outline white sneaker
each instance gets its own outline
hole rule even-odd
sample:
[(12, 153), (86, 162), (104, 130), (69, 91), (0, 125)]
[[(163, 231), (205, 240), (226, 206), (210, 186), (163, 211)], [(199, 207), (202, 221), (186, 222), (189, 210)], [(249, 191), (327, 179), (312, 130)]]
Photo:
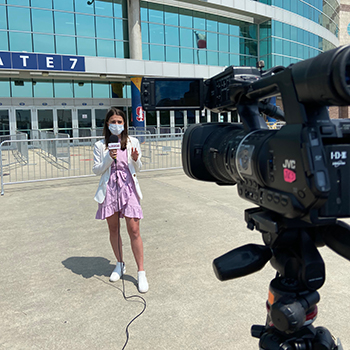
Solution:
[(117, 262), (116, 266), (111, 275), (110, 276), (109, 280), (112, 282), (114, 282), (118, 281), (121, 277), (126, 271), (126, 270), (125, 266), (123, 262)]
[(148, 291), (149, 287), (148, 282), (147, 280), (145, 271), (138, 271), (138, 289), (140, 293), (146, 293)]

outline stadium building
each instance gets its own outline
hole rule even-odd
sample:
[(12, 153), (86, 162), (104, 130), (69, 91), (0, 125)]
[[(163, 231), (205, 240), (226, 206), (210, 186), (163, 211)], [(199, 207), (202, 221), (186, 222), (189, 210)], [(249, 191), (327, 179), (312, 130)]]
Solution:
[[(196, 0), (188, 1), (166, 0), (156, 1), (120, 0), (0, 0), (0, 135), (14, 134), (19, 131), (29, 133), (33, 130), (46, 130), (78, 136), (96, 135), (96, 130), (102, 127), (106, 110), (111, 106), (119, 107), (127, 113), (131, 126), (136, 119), (132, 112), (132, 77), (201, 77), (208, 78), (220, 72), (228, 65), (254, 66), (258, 60), (264, 60), (266, 69), (278, 65), (288, 65), (314, 56), (339, 45), (339, 17), (340, 3), (336, 0)], [(237, 117), (232, 112), (221, 116), (212, 112), (191, 111), (147, 113), (145, 120), (147, 126), (183, 127), (194, 122), (233, 120)], [(141, 111), (138, 119), (142, 121), (144, 115)]]

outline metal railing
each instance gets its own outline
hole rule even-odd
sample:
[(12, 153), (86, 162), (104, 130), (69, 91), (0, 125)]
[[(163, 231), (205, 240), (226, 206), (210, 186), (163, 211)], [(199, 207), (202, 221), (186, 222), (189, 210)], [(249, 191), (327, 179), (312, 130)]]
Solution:
[[(0, 164), (1, 186), (1, 195), (4, 195), (4, 187), (8, 185), (53, 180), (95, 176), (92, 171), (93, 163), (93, 151), (94, 143), (103, 138), (98, 136), (93, 137), (63, 138), (55, 137), (49, 138), (21, 139), (17, 137), (10, 137), (2, 141), (0, 145)], [(182, 167), (181, 156), (181, 146), (183, 133), (179, 134), (149, 134), (135, 135), (140, 141), (142, 156), (142, 171), (148, 171), (174, 169), (178, 169)]]

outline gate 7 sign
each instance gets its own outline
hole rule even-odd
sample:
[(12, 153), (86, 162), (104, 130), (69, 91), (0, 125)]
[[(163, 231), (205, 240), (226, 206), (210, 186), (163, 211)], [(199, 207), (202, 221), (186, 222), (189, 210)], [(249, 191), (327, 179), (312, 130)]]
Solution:
[(25, 70), (62, 71), (85, 71), (85, 62), (84, 57), (74, 56), (55, 55), (39, 54), (30, 53), (22, 52), (0, 52), (0, 69), (16, 69)]

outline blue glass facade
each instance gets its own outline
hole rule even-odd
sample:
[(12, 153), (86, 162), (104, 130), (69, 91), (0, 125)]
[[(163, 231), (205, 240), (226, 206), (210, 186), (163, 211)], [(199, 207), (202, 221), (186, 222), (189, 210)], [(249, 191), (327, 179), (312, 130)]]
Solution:
[[(220, 66), (237, 65), (254, 65), (258, 57), (258, 42), (257, 37), (258, 29), (257, 25), (215, 15), (202, 13), (195, 11), (145, 2), (141, 2), (141, 20), (143, 51), (143, 58), (149, 60)], [(200, 34), (206, 43), (205, 48), (198, 47), (197, 38), (196, 34)]]
[[(228, 14), (216, 15), (209, 11), (203, 12), (145, 1), (140, 1), (140, 10), (143, 60), (219, 66), (242, 65), (255, 66), (256, 60), (264, 60), (266, 69), (279, 64), (286, 66), (297, 61), (312, 57), (335, 46), (324, 38), (295, 26), (274, 20), (256, 24), (235, 19)], [(86, 0), (0, 0), (0, 51), (23, 52), (117, 58), (129, 58), (129, 48), (127, 6), (127, 0), (95, 0), (92, 5), (88, 5)], [(53, 79), (44, 81), (25, 81), (23, 86), (16, 86), (11, 79), (0, 81), (0, 97), (101, 97), (112, 97), (111, 88), (107, 89), (109, 83), (101, 81), (85, 83), (83, 88), (72, 81), (58, 81)], [(324, 27), (336, 37), (338, 33), (339, 11), (338, 0), (258, 0), (262, 3), (279, 7), (304, 17)], [(130, 97), (128, 88), (124, 87), (124, 97)]]
[(272, 5), (294, 13), (311, 20), (320, 25), (326, 28), (335, 35), (338, 36), (339, 32), (339, 7), (340, 9), (339, 1), (335, 0), (268, 0), (254, 0), (268, 5)]
[(56, 53), (74, 55), (124, 58), (128, 56), (128, 39), (126, 5), (124, 0), (115, 0), (111, 2), (96, 0), (93, 5), (88, 5), (86, 0), (0, 0), (0, 51), (23, 51), (41, 53)]

